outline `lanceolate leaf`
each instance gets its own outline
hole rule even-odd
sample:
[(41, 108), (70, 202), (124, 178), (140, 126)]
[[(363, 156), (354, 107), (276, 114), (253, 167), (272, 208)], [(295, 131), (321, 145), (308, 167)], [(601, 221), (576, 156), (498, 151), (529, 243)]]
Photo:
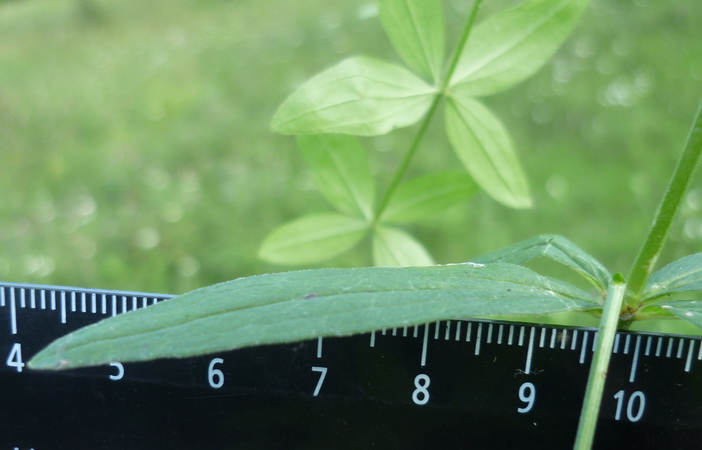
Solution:
[(372, 215), (375, 187), (373, 178), (370, 171), (366, 150), (351, 136), (329, 134), (300, 136), (298, 140), (298, 145), (308, 164), (313, 173), (317, 185), (320, 191), (331, 205), (343, 212), (350, 215), (358, 215), (370, 219)]
[(377, 226), (373, 234), (373, 252), (374, 264), (378, 266), (428, 266), (434, 264), (433, 260), (421, 243), (402, 230), (390, 227), (381, 226)]
[(538, 70), (554, 53), (574, 28), (583, 12), (589, 4), (589, 0), (527, 0), (510, 9), (489, 18), (474, 30), (460, 59), (451, 81), (453, 91), (473, 96), (481, 96), (500, 92), (524, 80)]
[(396, 128), (412, 125), (424, 115), (430, 106), (435, 95), (435, 89), (403, 67), (367, 57), (355, 57), (346, 60), (312, 78), (290, 96), (281, 106), (274, 116), (271, 126), (274, 131), (287, 134), (341, 133), (367, 136), (384, 134)]
[(392, 197), (382, 216), (382, 222), (388, 222), (401, 223), (417, 221), (431, 216), (459, 203), (463, 202), (479, 190), (473, 179), (466, 172), (452, 171), (445, 171), (431, 174), (410, 180), (399, 187)]
[(492, 263), (499, 262), (521, 264), (542, 256), (549, 258), (572, 269), (580, 274), (593, 284), (602, 294), (606, 293), (611, 276), (608, 270), (597, 260), (564, 237), (556, 235), (540, 235), (520, 242), (516, 244), (497, 251), (485, 254), (472, 260), (479, 263)]
[(681, 319), (692, 323), (698, 327), (702, 328), (702, 300), (688, 300), (686, 301), (675, 301), (667, 303), (663, 303), (659, 305), (660, 307)]
[(259, 251), (259, 256), (263, 259), (274, 263), (292, 265), (300, 265), (320, 262), (347, 251), (354, 246), (362, 239), (368, 228), (368, 223), (364, 220), (335, 213), (319, 213), (301, 217), (278, 228), (266, 237)]
[(500, 121), (485, 107), (479, 102), (466, 96), (454, 96), (448, 99), (445, 117), (447, 134), (455, 152), (473, 178), (491, 197), (507, 206), (520, 209), (531, 207), (531, 201), (527, 181), (506, 130)]
[(442, 3), (438, 0), (380, 0), (380, 21), (398, 53), (409, 66), (425, 76), (429, 76), (438, 83), (440, 77), (444, 54), (444, 37)]
[(672, 293), (679, 292), (702, 291), (702, 253), (697, 253), (682, 258), (672, 263), (667, 265), (658, 271), (652, 274), (647, 283), (644, 295), (644, 302), (648, 302), (653, 299)]
[(342, 336), (389, 327), (406, 326), (447, 319), (506, 314), (539, 314), (570, 310), (590, 310), (598, 307), (587, 294), (565, 283), (538, 274), (523, 267), (509, 264), (476, 265), (463, 264), (417, 268), (320, 269), (248, 277), (200, 289), (150, 307), (110, 318), (72, 333), (54, 342), (31, 360), (29, 366), (36, 369), (57, 369), (169, 357), (185, 357), (256, 345), (298, 341), (321, 336)]

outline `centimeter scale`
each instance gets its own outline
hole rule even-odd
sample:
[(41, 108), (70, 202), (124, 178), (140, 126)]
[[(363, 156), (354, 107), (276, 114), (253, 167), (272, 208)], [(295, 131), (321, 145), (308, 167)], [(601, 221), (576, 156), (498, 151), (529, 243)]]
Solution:
[[(572, 447), (597, 332), (593, 329), (472, 320), (447, 321), (406, 328), (387, 329), (353, 337), (317, 339), (300, 343), (251, 348), (194, 358), (123, 364), (53, 373), (29, 371), (25, 362), (53, 339), (98, 320), (169, 299), (168, 295), (5, 283), (0, 283), (0, 449), (35, 450), (62, 449), (330, 449), (519, 448), (564, 449)], [(620, 331), (616, 337), (595, 443), (598, 449), (699, 448), (702, 443), (702, 338)]]

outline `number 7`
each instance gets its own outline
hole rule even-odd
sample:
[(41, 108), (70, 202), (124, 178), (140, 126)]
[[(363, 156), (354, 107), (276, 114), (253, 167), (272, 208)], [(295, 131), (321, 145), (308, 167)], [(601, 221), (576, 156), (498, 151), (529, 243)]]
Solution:
[(319, 372), (320, 376), (317, 383), (313, 393), (313, 396), (318, 396), (319, 393), (324, 382), (327, 372), (327, 367), (323, 367), (313, 366), (311, 370), (314, 372)]

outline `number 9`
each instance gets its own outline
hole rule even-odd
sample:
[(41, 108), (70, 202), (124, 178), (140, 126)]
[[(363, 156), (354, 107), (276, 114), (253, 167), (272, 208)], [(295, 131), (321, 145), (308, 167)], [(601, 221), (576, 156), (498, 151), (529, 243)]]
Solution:
[(522, 414), (527, 413), (533, 408), (536, 396), (536, 392), (534, 384), (530, 382), (525, 382), (520, 386), (519, 391), (519, 399), (527, 404), (523, 407), (517, 408), (517, 411)]

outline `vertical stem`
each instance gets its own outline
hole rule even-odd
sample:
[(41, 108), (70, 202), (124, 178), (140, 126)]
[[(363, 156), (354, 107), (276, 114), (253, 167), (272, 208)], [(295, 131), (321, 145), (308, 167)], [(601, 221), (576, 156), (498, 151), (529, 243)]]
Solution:
[(611, 280), (604, 306), (603, 313), (599, 327), (596, 347), (590, 369), (587, 386), (580, 417), (574, 450), (591, 450), (593, 442), (605, 383), (614, 340), (626, 286), (623, 277), (619, 274), (615, 274)]
[(475, 0), (472, 9), (450, 63), (442, 81), (435, 98), (421, 125), (383, 197), (375, 213), (375, 220), (378, 221), (387, 206), (395, 191), (404, 177), (411, 162), (424, 136), (441, 100), (460, 59), (461, 54), (468, 40), (468, 38), (476, 20), (478, 11), (483, 0)]
[(692, 175), (702, 152), (702, 100), (699, 106), (690, 132), (685, 147), (676, 167), (665, 195), (659, 207), (648, 235), (629, 273), (628, 279), (629, 287), (626, 302), (628, 307), (634, 310), (639, 307), (640, 298), (646, 283), (653, 270), (669, 231), (674, 218), (690, 185)]

